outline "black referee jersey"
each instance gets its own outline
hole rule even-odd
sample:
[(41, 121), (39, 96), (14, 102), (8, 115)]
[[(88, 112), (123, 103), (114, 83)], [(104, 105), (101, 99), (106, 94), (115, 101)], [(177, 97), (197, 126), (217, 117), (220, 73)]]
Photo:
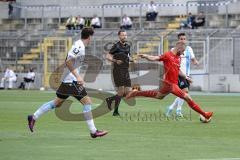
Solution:
[(119, 41), (113, 45), (109, 52), (112, 56), (113, 54), (113, 58), (117, 60), (122, 60), (123, 62), (123, 63), (119, 65), (115, 63), (114, 64), (114, 68), (128, 68), (129, 66), (129, 62), (130, 50), (130, 46), (126, 41), (124, 44)]

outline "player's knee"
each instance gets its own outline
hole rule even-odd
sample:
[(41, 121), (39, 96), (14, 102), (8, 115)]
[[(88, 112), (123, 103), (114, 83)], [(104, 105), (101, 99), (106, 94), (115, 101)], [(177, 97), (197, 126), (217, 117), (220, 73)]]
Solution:
[(191, 100), (191, 96), (190, 98), (189, 94), (185, 94), (184, 98), (187, 102)]
[(85, 96), (85, 97), (80, 100), (80, 101), (83, 105), (92, 104), (92, 102), (89, 96)]
[(57, 108), (61, 106), (63, 102), (58, 102), (56, 103), (55, 104), (56, 109)]
[(158, 99), (162, 100), (164, 97), (158, 97)]
[(116, 94), (119, 96), (124, 96), (124, 92), (121, 91)]
[(165, 96), (157, 95), (156, 94), (156, 98), (161, 100), (164, 99)]
[(123, 93), (122, 94), (118, 94), (118, 96), (123, 97), (127, 95)]
[(64, 100), (57, 99), (53, 101), (54, 104), (56, 108), (61, 106), (63, 104)]

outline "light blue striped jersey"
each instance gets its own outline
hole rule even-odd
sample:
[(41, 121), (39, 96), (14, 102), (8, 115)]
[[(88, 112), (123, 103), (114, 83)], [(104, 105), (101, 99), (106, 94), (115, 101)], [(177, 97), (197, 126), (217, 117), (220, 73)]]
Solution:
[(190, 67), (191, 61), (194, 57), (195, 59), (195, 56), (191, 47), (189, 46), (187, 46), (184, 52), (184, 55), (181, 55), (181, 66), (180, 68), (182, 72), (188, 76), (190, 75)]

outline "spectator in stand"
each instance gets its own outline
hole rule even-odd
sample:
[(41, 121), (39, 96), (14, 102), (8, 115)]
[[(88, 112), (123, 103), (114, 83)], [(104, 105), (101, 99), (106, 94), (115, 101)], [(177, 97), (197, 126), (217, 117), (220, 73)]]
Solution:
[(157, 10), (157, 6), (154, 4), (154, 0), (153, 2), (152, 0), (148, 6), (148, 10), (146, 14), (146, 20), (149, 21), (155, 21), (158, 14)]
[(85, 27), (91, 27), (91, 19), (90, 18), (86, 18), (85, 21)]
[(76, 17), (75, 16), (71, 16), (67, 19), (66, 26), (68, 30), (74, 30), (75, 28), (76, 21)]
[(201, 11), (195, 19), (192, 24), (192, 29), (195, 29), (201, 26), (204, 26), (205, 24), (205, 17), (204, 12)]
[(13, 1), (10, 1), (8, 5), (8, 13), (9, 17), (11, 17), (13, 12)]
[(21, 82), (20, 86), (17, 88), (21, 88), (20, 89), (22, 88), (24, 91), (26, 83), (33, 83), (35, 80), (35, 73), (33, 69), (34, 68), (30, 68), (28, 74), (27, 72), (27, 76), (23, 78), (24, 80), (24, 82)]
[(195, 15), (194, 17), (191, 12), (189, 12), (187, 18), (187, 20), (186, 21), (182, 21), (180, 25), (181, 28), (190, 28), (191, 30), (192, 26), (192, 25), (195, 19)]
[(85, 24), (85, 22), (84, 18), (83, 18), (79, 15), (76, 20), (76, 29), (79, 30), (83, 28)]
[(91, 26), (94, 28), (101, 28), (101, 26), (100, 19), (96, 16), (98, 15), (94, 15), (91, 21)]
[(17, 77), (13, 70), (9, 67), (7, 67), (5, 71), (4, 77), (1, 79), (0, 89), (4, 89), (5, 87), (5, 81), (9, 82), (7, 83), (9, 84), (8, 89), (12, 89), (13, 87), (13, 82), (16, 82), (17, 78)]
[(132, 28), (132, 22), (130, 18), (125, 14), (124, 15), (122, 21), (121, 27), (119, 28), (123, 29), (128, 30)]

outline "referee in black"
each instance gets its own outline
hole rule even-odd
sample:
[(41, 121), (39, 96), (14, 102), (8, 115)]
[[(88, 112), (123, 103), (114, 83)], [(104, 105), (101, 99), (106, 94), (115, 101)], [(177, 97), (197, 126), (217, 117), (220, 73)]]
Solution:
[[(130, 91), (131, 83), (131, 82), (128, 69), (129, 69), (130, 55), (130, 45), (126, 42), (127, 38), (127, 34), (126, 31), (121, 29), (118, 32), (119, 41), (113, 45), (109, 52), (106, 56), (106, 59), (113, 63), (113, 70), (112, 74), (115, 86), (117, 90), (117, 94), (111, 97), (106, 98), (106, 101), (109, 109), (111, 110), (111, 105), (114, 100), (115, 102), (115, 106), (113, 114), (113, 116), (120, 116), (118, 109), (122, 97), (124, 97)], [(132, 59), (131, 62), (133, 62)]]

